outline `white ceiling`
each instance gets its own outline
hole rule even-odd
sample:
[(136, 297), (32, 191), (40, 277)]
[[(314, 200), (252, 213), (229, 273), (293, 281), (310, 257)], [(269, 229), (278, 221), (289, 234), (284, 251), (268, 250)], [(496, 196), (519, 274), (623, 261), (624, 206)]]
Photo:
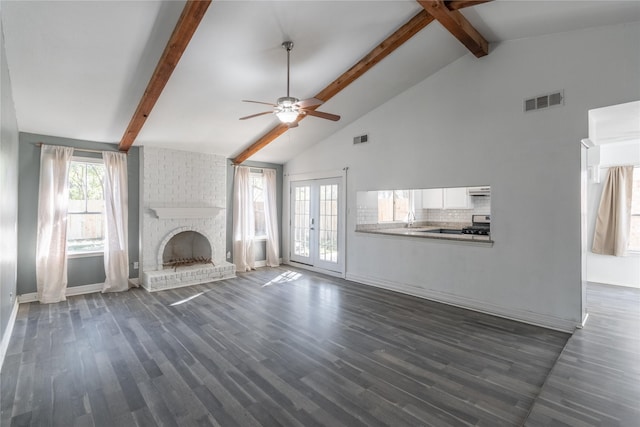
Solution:
[[(268, 115), (240, 122), (240, 117), (268, 110), (257, 104), (241, 103), (242, 98), (270, 102), (286, 94), (286, 54), (280, 43), (292, 39), (295, 44), (291, 57), (291, 95), (301, 99), (313, 96), (339, 76), (422, 8), (413, 0), (355, 1), (213, 1), (208, 11), (136, 141), (136, 145), (153, 146), (212, 153), (233, 157), (278, 123), (274, 116)], [(119, 142), (183, 8), (183, 1), (2, 1), (0, 8), (19, 131), (103, 142)], [(343, 116), (337, 123), (310, 116), (250, 159), (282, 163), (469, 52), (435, 21), (346, 89), (318, 109)], [(640, 1), (496, 1), (461, 10), (465, 17), (492, 43), (539, 35), (640, 20)]]

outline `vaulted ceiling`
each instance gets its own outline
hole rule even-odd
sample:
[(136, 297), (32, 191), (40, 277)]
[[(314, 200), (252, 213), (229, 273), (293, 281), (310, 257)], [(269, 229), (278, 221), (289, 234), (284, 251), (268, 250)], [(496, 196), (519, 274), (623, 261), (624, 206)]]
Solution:
[[(296, 43), (291, 55), (291, 95), (301, 99), (315, 96), (421, 11), (430, 9), (430, 2), (407, 0), (385, 1), (212, 1), (135, 139), (134, 144), (220, 154), (234, 158), (279, 124), (273, 114), (242, 121), (238, 118), (263, 111), (265, 106), (240, 102), (245, 99), (273, 102), (286, 94), (286, 53), (280, 44), (287, 39)], [(118, 144), (122, 139), (186, 4), (180, 1), (1, 1), (0, 10), (19, 131)], [(319, 108), (342, 116), (338, 123), (311, 117), (283, 133), (250, 158), (254, 160), (282, 163), (464, 55), (473, 55), (468, 48), (436, 19)], [(461, 9), (460, 13), (491, 46), (514, 39), (640, 20), (640, 1), (495, 1)]]

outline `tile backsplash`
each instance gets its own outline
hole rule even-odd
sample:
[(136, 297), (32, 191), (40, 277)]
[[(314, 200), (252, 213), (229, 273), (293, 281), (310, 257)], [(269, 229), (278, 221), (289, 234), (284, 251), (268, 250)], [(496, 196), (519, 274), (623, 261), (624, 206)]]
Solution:
[(376, 224), (378, 220), (378, 212), (376, 207), (358, 206), (356, 212), (357, 212), (356, 223), (359, 224)]
[(490, 215), (490, 196), (483, 196), (481, 197), (474, 197), (474, 209), (418, 209), (416, 212), (416, 219), (421, 221), (436, 222), (461, 223), (470, 223), (472, 215)]
[(482, 214), (487, 215), (491, 214), (491, 196), (483, 196), (481, 197), (474, 197), (474, 205), (473, 214), (481, 215)]

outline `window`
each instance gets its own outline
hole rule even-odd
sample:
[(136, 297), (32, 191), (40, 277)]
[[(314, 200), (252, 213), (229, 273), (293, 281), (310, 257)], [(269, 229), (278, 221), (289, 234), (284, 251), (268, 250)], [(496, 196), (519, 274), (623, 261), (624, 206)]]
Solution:
[(640, 252), (640, 166), (634, 167), (633, 176), (632, 205), (631, 212), (631, 226), (629, 242), (629, 250)]
[(378, 222), (390, 222), (407, 220), (409, 212), (413, 210), (413, 197), (412, 190), (395, 190), (391, 191), (378, 191)]
[(105, 231), (104, 216), (104, 195), (103, 182), (105, 170), (101, 159), (83, 159), (81, 160), (72, 160), (69, 172), (69, 199), (67, 231), (67, 247), (69, 255), (88, 253), (103, 252)]
[(394, 190), (394, 221), (402, 221), (407, 220), (409, 212), (413, 211), (412, 190)]
[(254, 211), (255, 237), (260, 238), (266, 238), (265, 206), (265, 193), (264, 188), (265, 184), (264, 175), (260, 172), (250, 172), (250, 183), (251, 187)]

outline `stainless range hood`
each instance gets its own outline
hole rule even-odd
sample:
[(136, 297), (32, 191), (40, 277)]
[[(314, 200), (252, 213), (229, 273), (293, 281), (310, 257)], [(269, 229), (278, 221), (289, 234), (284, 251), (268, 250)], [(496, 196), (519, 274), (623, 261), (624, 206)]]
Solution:
[(481, 186), (477, 187), (468, 187), (467, 191), (469, 196), (490, 196), (490, 186)]

